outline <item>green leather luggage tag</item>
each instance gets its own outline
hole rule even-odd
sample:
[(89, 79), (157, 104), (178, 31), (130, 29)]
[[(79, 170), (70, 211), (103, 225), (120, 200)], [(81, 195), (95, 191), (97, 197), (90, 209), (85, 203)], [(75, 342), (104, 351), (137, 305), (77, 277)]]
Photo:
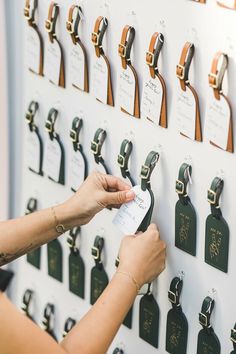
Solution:
[(229, 354), (236, 354), (236, 322), (235, 325), (233, 329), (231, 331), (231, 336), (230, 338), (233, 344), (233, 346), (234, 350)]
[(63, 185), (65, 184), (65, 159), (64, 148), (59, 135), (55, 131), (54, 126), (58, 115), (58, 111), (52, 107), (48, 113), (48, 117), (45, 124), (45, 128), (48, 134), (45, 151), (45, 156), (43, 168), (46, 175), (53, 181)]
[(101, 257), (102, 252), (104, 244), (104, 240), (101, 236), (96, 236), (93, 247), (92, 246), (91, 252), (95, 262), (95, 266), (92, 268), (91, 273), (91, 277), (90, 298), (90, 304), (92, 305), (95, 303), (106, 287), (108, 285), (109, 281), (108, 277), (103, 265)]
[(125, 138), (122, 142), (120, 149), (120, 152), (118, 156), (117, 161), (121, 171), (122, 177), (125, 179), (129, 179), (130, 182), (132, 186), (135, 186), (135, 182), (130, 173), (128, 165), (129, 163), (130, 156), (132, 152), (133, 146), (132, 142), (126, 139)]
[[(36, 249), (31, 251), (26, 255), (27, 261), (29, 263), (33, 266), (39, 269), (40, 269), (41, 252), (41, 248), (40, 247)], [(34, 198), (30, 198), (27, 204), (25, 215), (27, 215), (37, 210), (37, 200)]]
[(23, 297), (23, 299), (21, 309), (24, 314), (33, 321), (34, 321), (34, 319), (32, 313), (32, 307), (33, 291), (29, 289), (27, 289), (24, 294)]
[(68, 236), (67, 241), (68, 244), (70, 249), (69, 262), (69, 290), (76, 295), (84, 299), (85, 285), (85, 269), (84, 262), (80, 254), (79, 248), (76, 244), (77, 239), (80, 231), (80, 227), (76, 227), (72, 229), (71, 229)]
[(185, 315), (182, 310), (180, 302), (180, 297), (183, 285), (183, 281), (179, 277), (175, 277), (170, 284), (170, 288), (168, 292), (168, 298), (172, 305), (172, 309), (168, 313), (167, 317), (166, 336), (166, 351), (171, 354), (186, 354), (187, 350), (188, 328), (188, 323)]
[(54, 240), (48, 243), (47, 248), (48, 268), (48, 274), (52, 277), (61, 282), (62, 282), (62, 247), (60, 243), (57, 239)]
[(221, 210), (219, 206), (219, 199), (222, 192), (224, 181), (216, 176), (212, 182), (211, 187), (208, 191), (208, 201), (211, 206), (211, 214), (207, 218), (206, 222), (205, 239), (205, 262), (218, 269), (222, 271), (227, 273), (228, 269), (229, 238), (229, 228), (227, 223), (223, 217)]
[(176, 191), (179, 197), (179, 199), (176, 204), (175, 211), (175, 246), (184, 251), (194, 256), (196, 255), (196, 214), (195, 210), (187, 193), (187, 187), (191, 174), (192, 168), (189, 164), (183, 163), (180, 168), (179, 173), (178, 179), (176, 182)]
[(79, 135), (83, 124), (83, 120), (81, 118), (75, 117), (72, 123), (72, 127), (70, 131), (70, 138), (72, 142), (72, 150), (70, 158), (70, 167), (69, 176), (70, 186), (72, 191), (76, 192), (80, 186), (86, 178), (88, 173), (87, 170), (88, 170), (87, 161), (81, 143), (80, 145)]
[(43, 318), (41, 325), (41, 328), (57, 341), (57, 339), (55, 335), (53, 327), (55, 327), (54, 326), (55, 306), (53, 304), (49, 303), (45, 306)]
[(202, 325), (203, 329), (201, 329), (198, 335), (197, 352), (197, 354), (220, 354), (221, 352), (221, 346), (218, 338), (214, 331), (214, 330), (210, 322), (210, 318), (214, 307), (214, 301), (211, 297), (207, 296), (204, 300), (202, 306), (201, 313), (199, 313), (199, 323)]
[(110, 173), (108, 168), (106, 164), (105, 163), (104, 159), (101, 154), (102, 147), (106, 138), (107, 134), (105, 130), (101, 128), (98, 128), (95, 133), (93, 141), (91, 143), (91, 152), (93, 153), (95, 162), (100, 168), (101, 165), (101, 169), (100, 172), (108, 174)]

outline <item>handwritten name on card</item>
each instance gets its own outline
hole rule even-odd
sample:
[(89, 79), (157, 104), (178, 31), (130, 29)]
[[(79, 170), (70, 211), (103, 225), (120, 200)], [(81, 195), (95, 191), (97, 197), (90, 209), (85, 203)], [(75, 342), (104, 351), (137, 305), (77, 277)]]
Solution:
[(91, 83), (92, 83), (91, 87), (91, 91), (94, 96), (100, 101), (106, 104), (107, 104), (108, 94), (108, 69), (107, 64), (105, 60), (101, 55), (99, 58), (97, 57), (93, 59), (92, 70)]
[(121, 69), (118, 76), (118, 102), (119, 106), (132, 115), (134, 114), (135, 93), (136, 87), (136, 82), (134, 74), (132, 70), (128, 65), (126, 69)]
[(195, 132), (196, 110), (196, 102), (193, 94), (190, 89), (186, 86), (186, 91), (182, 91), (182, 90), (178, 93), (177, 100), (177, 112), (176, 110), (177, 115), (176, 118), (179, 132), (180, 132), (188, 137), (193, 140), (195, 139)]
[(70, 67), (69, 65), (70, 80), (71, 84), (82, 90), (84, 90), (84, 82), (85, 76), (84, 78), (85, 70), (85, 58), (83, 50), (79, 44), (74, 45), (73, 43), (70, 52)]
[(157, 78), (153, 79), (150, 75), (151, 74), (147, 73), (144, 82), (142, 97), (141, 108), (142, 115), (151, 120), (157, 124), (159, 124), (159, 120), (161, 112), (161, 108), (163, 96), (163, 90), (162, 85), (159, 79)]

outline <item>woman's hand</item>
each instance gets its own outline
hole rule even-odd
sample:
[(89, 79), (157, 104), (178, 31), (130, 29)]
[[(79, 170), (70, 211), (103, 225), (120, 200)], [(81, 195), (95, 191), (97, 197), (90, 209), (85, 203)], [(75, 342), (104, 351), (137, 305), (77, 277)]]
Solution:
[(87, 224), (97, 213), (107, 207), (119, 207), (124, 203), (128, 202), (134, 199), (135, 195), (130, 186), (124, 182), (119, 178), (97, 172), (93, 172), (84, 182), (75, 194), (68, 200), (64, 203), (55, 207), (58, 220), (63, 221), (69, 229), (70, 228), (79, 225)]
[(119, 252), (119, 257), (120, 261), (119, 265), (118, 270), (130, 273), (136, 280), (140, 286), (153, 281), (165, 268), (166, 248), (166, 244), (160, 238), (159, 232), (155, 224), (151, 224), (148, 228), (146, 232), (138, 234), (134, 236), (127, 236), (122, 240), (121, 245)]

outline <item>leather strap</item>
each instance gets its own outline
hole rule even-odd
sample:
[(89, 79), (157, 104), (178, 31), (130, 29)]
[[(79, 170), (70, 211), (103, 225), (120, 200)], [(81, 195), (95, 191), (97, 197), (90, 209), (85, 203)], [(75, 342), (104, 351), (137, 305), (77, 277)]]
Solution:
[(29, 289), (27, 289), (24, 294), (23, 297), (22, 306), (21, 308), (25, 315), (31, 318), (31, 316), (29, 312), (29, 307), (33, 297), (33, 291)]
[(45, 124), (45, 128), (46, 130), (49, 134), (50, 139), (53, 140), (53, 138), (57, 136), (57, 135), (54, 130), (54, 126), (58, 115), (58, 110), (54, 109), (56, 108), (51, 108), (48, 114), (48, 116)]
[(134, 181), (131, 176), (128, 166), (129, 160), (133, 147), (133, 146), (132, 142), (126, 139), (122, 142), (120, 149), (120, 153), (119, 153), (117, 161), (119, 166), (120, 166), (121, 173), (123, 177), (123, 178), (127, 178), (129, 179), (132, 186), (136, 185), (135, 184)]
[(45, 308), (44, 311), (44, 316), (42, 322), (42, 329), (46, 331), (47, 332), (51, 332), (53, 328), (52, 327), (52, 318), (54, 317), (55, 309), (54, 305), (50, 303), (48, 303)]
[(178, 278), (180, 277), (175, 277), (171, 282), (170, 287), (168, 293), (168, 298), (171, 303), (174, 310), (183, 312), (182, 311), (182, 308), (180, 302), (180, 296), (182, 291), (183, 283), (182, 279)]
[(223, 189), (224, 183), (224, 182), (221, 178), (217, 177), (215, 177), (212, 182), (210, 189), (208, 190), (207, 197), (209, 204), (210, 202), (211, 208), (211, 212), (213, 216), (219, 219), (222, 215), (221, 208), (220, 210), (219, 204), (219, 200)]
[(126, 25), (123, 29), (121, 39), (121, 41), (118, 47), (118, 53), (121, 58), (121, 61), (123, 69), (125, 69), (127, 68), (127, 64), (131, 64), (131, 62), (130, 55), (132, 46), (135, 36), (135, 28), (128, 25)]
[(36, 26), (35, 21), (35, 13), (37, 9), (38, 5), (38, 0), (34, 0), (31, 8), (31, 2), (30, 0), (26, 0), (25, 3), (24, 12), (24, 16), (28, 22), (29, 25), (34, 27)]
[(98, 267), (100, 269), (104, 268), (103, 267), (102, 261), (101, 258), (102, 252), (104, 245), (104, 238), (99, 236), (96, 236), (95, 238), (93, 247), (91, 249), (91, 253), (93, 258), (95, 262), (96, 267)]
[(29, 128), (31, 132), (37, 130), (37, 128), (35, 124), (34, 123), (34, 118), (37, 112), (39, 107), (38, 102), (34, 101), (31, 101), (28, 107), (28, 109), (25, 115), (26, 122), (28, 123), (29, 127)]
[(192, 60), (194, 55), (194, 51), (195, 49), (194, 44), (190, 43), (191, 42), (186, 42), (183, 48), (180, 59), (179, 63), (176, 68), (176, 73), (177, 77), (180, 81), (181, 90), (186, 91), (186, 85), (190, 84), (189, 83), (189, 71)]
[(75, 326), (76, 322), (73, 318), (69, 317), (66, 321), (64, 326), (63, 337), (63, 338), (69, 333), (71, 329)]
[(150, 178), (153, 171), (158, 161), (160, 156), (159, 153), (155, 152), (156, 151), (151, 151), (148, 155), (147, 157), (144, 165), (142, 165), (141, 170), (140, 176), (141, 178), (141, 189), (144, 191), (148, 189), (149, 190), (151, 189)]
[(6, 270), (0, 269), (0, 292), (4, 292), (7, 288), (10, 282), (13, 277), (14, 273), (12, 271), (8, 270)]
[(190, 200), (188, 196), (187, 189), (187, 188), (189, 181), (189, 177), (191, 176), (192, 172), (192, 166), (187, 164), (188, 163), (183, 163), (180, 168), (179, 171), (178, 179), (176, 181), (176, 191), (182, 204), (186, 205)]
[(211, 297), (207, 296), (204, 300), (202, 306), (201, 311), (199, 314), (199, 322), (202, 326), (207, 332), (212, 332), (213, 330), (212, 326), (210, 322), (211, 315), (213, 311), (215, 302)]
[(79, 251), (79, 247), (77, 242), (76, 242), (80, 233), (80, 227), (73, 227), (69, 232), (69, 234), (67, 238), (67, 245), (68, 245), (71, 252), (77, 254)]
[(25, 214), (26, 215), (30, 214), (37, 210), (37, 199), (33, 198), (30, 198), (28, 201), (26, 209)]
[(233, 329), (231, 329), (231, 338), (230, 338), (233, 344), (233, 347), (235, 351), (236, 349), (236, 322)]
[[(222, 52), (217, 52), (214, 57), (212, 62), (211, 71), (209, 75), (208, 74), (209, 84), (213, 89), (214, 95), (217, 100), (220, 100), (220, 96), (222, 93), (222, 84), (226, 70), (228, 66), (228, 56)], [(219, 65), (221, 60), (222, 60), (220, 68)]]
[(149, 67), (151, 77), (154, 78), (158, 73), (159, 72), (158, 67), (158, 61), (164, 42), (164, 37), (162, 33), (155, 32), (152, 36), (151, 39), (149, 46), (149, 49), (146, 53), (146, 63)]
[(74, 4), (69, 8), (68, 19), (66, 23), (66, 28), (68, 32), (71, 36), (72, 41), (75, 45), (78, 42), (80, 42), (78, 31), (79, 24), (81, 19), (82, 10), (80, 6)]
[(106, 17), (100, 16), (99, 16), (96, 21), (95, 23), (94, 30), (91, 35), (91, 39), (93, 44), (94, 44), (96, 55), (98, 57), (100, 57), (100, 55), (104, 54), (103, 48), (102, 47), (102, 43), (104, 35), (108, 25), (108, 21)]
[(58, 18), (59, 12), (59, 5), (56, 3), (52, 1), (50, 4), (48, 12), (48, 17), (46, 21), (45, 22), (45, 26), (46, 30), (48, 33), (50, 41), (53, 42), (53, 41), (56, 37), (56, 32), (55, 34), (56, 27), (56, 23)]
[(81, 146), (79, 140), (79, 136), (81, 129), (83, 125), (83, 120), (81, 118), (75, 117), (72, 122), (72, 127), (70, 131), (70, 138), (73, 144), (74, 151), (77, 151), (81, 149)]
[(94, 156), (95, 161), (97, 164), (101, 164), (104, 168), (106, 172), (107, 173), (108, 173), (108, 169), (105, 164), (104, 160), (101, 154), (101, 150), (104, 142), (106, 138), (106, 132), (104, 129), (98, 128), (96, 132), (95, 131), (94, 139), (91, 143), (91, 150)]

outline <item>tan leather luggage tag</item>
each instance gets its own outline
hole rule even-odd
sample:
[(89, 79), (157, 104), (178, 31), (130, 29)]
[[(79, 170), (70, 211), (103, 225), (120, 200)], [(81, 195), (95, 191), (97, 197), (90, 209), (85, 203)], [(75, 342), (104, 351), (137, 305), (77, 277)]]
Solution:
[(183, 48), (180, 59), (179, 63), (176, 68), (176, 74), (178, 79), (180, 83), (181, 91), (178, 96), (177, 103), (177, 117), (179, 129), (180, 133), (185, 136), (193, 140), (202, 141), (201, 120), (200, 115), (199, 102), (197, 93), (194, 88), (190, 85), (189, 78), (189, 72), (194, 53), (194, 43), (186, 42)]
[(136, 71), (132, 65), (131, 62), (130, 54), (135, 35), (135, 31), (134, 27), (127, 25), (123, 28), (122, 34), (121, 41), (118, 47), (118, 52), (121, 59), (122, 68), (118, 78), (118, 92), (119, 104), (122, 111), (131, 115), (137, 118), (140, 118), (140, 111), (139, 92), (138, 77)]
[(208, 106), (207, 104), (206, 114), (205, 133), (206, 137), (210, 142), (213, 145), (224, 150), (232, 153), (234, 152), (233, 139), (233, 131), (232, 112), (231, 105), (228, 98), (223, 94), (222, 88), (222, 84), (225, 73), (228, 66), (228, 56), (221, 52), (217, 52), (214, 57), (212, 62), (211, 71), (209, 75), (209, 84), (213, 91), (208, 100)]
[(217, 3), (220, 6), (224, 8), (235, 10), (236, 10), (236, 0), (218, 0)]
[(165, 82), (159, 71), (158, 66), (158, 61), (164, 42), (164, 37), (162, 33), (156, 32), (152, 35), (148, 51), (146, 53), (146, 63), (148, 66), (148, 73), (147, 77), (144, 82), (144, 84), (142, 96), (141, 111), (144, 116), (151, 121), (167, 129), (167, 107), (166, 86)]
[(45, 22), (45, 26), (47, 33), (48, 31), (49, 39), (47, 42), (45, 54), (45, 65), (44, 72), (45, 76), (49, 79), (49, 81), (55, 84), (64, 88), (65, 86), (65, 75), (64, 60), (62, 48), (57, 38), (56, 33), (56, 23), (58, 18), (59, 12), (59, 6), (57, 3), (51, 2), (49, 7), (48, 16), (47, 20)]
[(24, 16), (27, 21), (28, 25), (26, 37), (27, 57), (27, 65), (29, 70), (43, 77), (43, 42), (42, 37), (38, 29), (38, 27), (35, 21), (35, 13), (37, 9), (38, 5), (38, 1), (34, 0), (31, 9), (31, 4), (30, 0), (26, 0), (24, 10)]
[(71, 37), (72, 42), (72, 46), (70, 52), (70, 74), (72, 86), (89, 93), (88, 72), (88, 65), (86, 49), (79, 36), (78, 30), (82, 15), (82, 11), (81, 6), (73, 5), (69, 8), (68, 19), (66, 23), (66, 28)]
[(91, 87), (91, 91), (97, 99), (99, 101), (108, 105), (114, 106), (113, 94), (112, 85), (110, 65), (108, 59), (105, 54), (102, 44), (104, 36), (108, 26), (108, 22), (107, 17), (99, 16), (95, 23), (94, 30), (91, 35), (91, 39), (95, 49), (96, 56), (93, 60), (92, 68)]

